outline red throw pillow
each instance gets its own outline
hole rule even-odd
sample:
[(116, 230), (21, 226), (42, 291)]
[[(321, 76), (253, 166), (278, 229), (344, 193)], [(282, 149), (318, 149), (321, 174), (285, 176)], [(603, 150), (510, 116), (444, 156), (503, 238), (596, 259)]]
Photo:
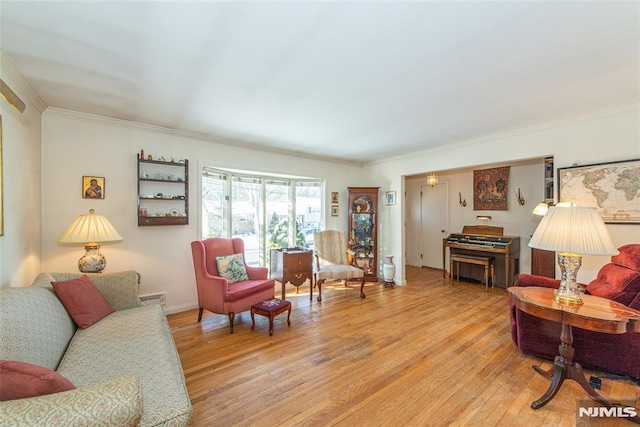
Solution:
[(115, 311), (109, 304), (87, 275), (84, 275), (79, 278), (66, 281), (56, 282), (51, 282), (55, 292), (78, 327), (85, 329)]
[(76, 388), (69, 380), (65, 378), (55, 371), (36, 365), (24, 362), (0, 360), (0, 376), (2, 383), (0, 390), (0, 401), (19, 399), (32, 397), (65, 391), (72, 390)]

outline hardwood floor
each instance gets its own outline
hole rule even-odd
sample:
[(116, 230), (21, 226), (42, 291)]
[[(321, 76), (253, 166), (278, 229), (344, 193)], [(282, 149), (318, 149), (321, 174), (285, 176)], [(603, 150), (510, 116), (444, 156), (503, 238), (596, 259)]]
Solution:
[[(292, 301), (291, 327), (286, 326), (286, 313), (275, 318), (273, 337), (268, 335), (268, 319), (256, 315), (256, 329), (252, 333), (250, 313), (237, 314), (234, 334), (229, 334), (228, 317), (205, 312), (201, 323), (197, 323), (197, 310), (169, 315), (168, 319), (181, 358), (194, 411), (193, 426), (404, 426), (576, 426), (578, 400), (587, 396), (575, 382), (567, 381), (554, 399), (544, 407), (534, 411), (528, 406), (546, 391), (549, 381), (532, 371), (531, 364), (550, 367), (552, 362), (520, 354), (511, 340), (506, 290), (497, 288), (487, 293), (483, 285), (443, 281), (441, 270), (407, 267), (407, 285), (389, 289), (372, 283), (365, 286), (366, 299), (359, 298), (359, 285), (344, 286), (336, 282), (323, 285), (323, 303), (309, 302), (308, 289), (302, 288), (296, 295), (293, 287), (287, 290), (287, 299)], [(610, 398), (639, 401), (640, 388), (630, 380), (609, 378), (607, 374), (586, 370), (587, 374), (602, 377), (601, 394)], [(609, 418), (606, 424), (577, 424), (582, 425), (628, 425), (628, 421)], [(276, 283), (276, 297), (281, 286)]]

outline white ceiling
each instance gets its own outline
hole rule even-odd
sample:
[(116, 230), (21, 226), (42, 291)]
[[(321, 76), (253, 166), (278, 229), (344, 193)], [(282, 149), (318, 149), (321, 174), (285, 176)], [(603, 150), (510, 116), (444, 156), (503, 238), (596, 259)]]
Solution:
[(640, 103), (640, 1), (258, 1), (90, 1), (1, 1), (1, 47), (48, 106), (155, 125), (303, 155), (365, 162)]

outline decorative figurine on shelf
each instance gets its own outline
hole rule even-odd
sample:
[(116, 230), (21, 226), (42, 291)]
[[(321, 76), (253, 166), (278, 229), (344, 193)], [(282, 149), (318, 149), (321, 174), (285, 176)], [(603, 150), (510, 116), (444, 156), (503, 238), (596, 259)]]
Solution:
[(153, 160), (153, 158), (151, 154), (150, 153), (147, 157), (147, 160)]
[(157, 160), (161, 161), (165, 161), (165, 160), (164, 156), (162, 156)]
[(144, 160), (145, 156), (144, 158), (144, 151), (145, 150), (141, 149), (140, 154), (140, 159), (143, 160)]

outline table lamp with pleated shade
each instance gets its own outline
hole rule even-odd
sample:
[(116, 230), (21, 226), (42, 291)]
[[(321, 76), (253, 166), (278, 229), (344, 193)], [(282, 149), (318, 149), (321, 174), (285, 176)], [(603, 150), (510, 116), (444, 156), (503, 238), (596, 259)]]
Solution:
[(582, 255), (614, 255), (618, 253), (617, 247), (613, 242), (605, 224), (596, 209), (592, 207), (562, 206), (557, 205), (549, 208), (536, 229), (529, 243), (529, 247), (550, 251), (555, 251), (558, 255), (558, 263), (561, 269), (561, 282), (555, 297), (555, 301), (573, 304), (582, 304), (581, 292), (576, 281), (577, 272), (582, 264)]
[(84, 256), (78, 261), (78, 267), (81, 272), (88, 273), (100, 273), (106, 266), (106, 259), (100, 252), (100, 243), (123, 241), (122, 237), (109, 221), (102, 215), (96, 215), (93, 209), (89, 209), (89, 215), (80, 215), (67, 229), (57, 242), (61, 244), (84, 244), (86, 252)]

